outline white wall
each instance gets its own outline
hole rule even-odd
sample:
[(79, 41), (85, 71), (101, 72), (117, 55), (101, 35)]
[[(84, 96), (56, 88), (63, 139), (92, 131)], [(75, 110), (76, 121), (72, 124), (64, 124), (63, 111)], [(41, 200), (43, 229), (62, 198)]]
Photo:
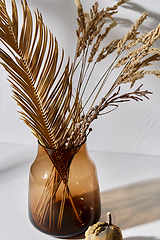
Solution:
[[(150, 100), (145, 100), (139, 103), (133, 102), (121, 104), (117, 110), (96, 120), (92, 126), (94, 130), (90, 135), (88, 139), (88, 146), (89, 150), (116, 152), (124, 152), (129, 153), (160, 156), (160, 79), (152, 76), (147, 76), (134, 87), (138, 87), (143, 81), (144, 85), (144, 89), (148, 89), (154, 93), (150, 96)], [(64, 47), (66, 54), (66, 59), (68, 55), (73, 56), (76, 39), (75, 35), (76, 23), (76, 7), (73, 0), (28, 0), (29, 6), (32, 12), (38, 8), (42, 14), (45, 23), (52, 32), (54, 33), (58, 40), (60, 48)], [(36, 140), (26, 125), (19, 119), (18, 108), (11, 96), (11, 91), (10, 86), (6, 79), (7, 75), (1, 66), (0, 68), (1, 77), (0, 84), (0, 142), (7, 143), (26, 144), (33, 145), (37, 144)], [(131, 0), (125, 7), (121, 7), (118, 14), (116, 15), (119, 26), (109, 35), (108, 39), (118, 38), (123, 36), (135, 20), (146, 10), (149, 12), (149, 16), (147, 20), (141, 28), (142, 32), (149, 31), (157, 26), (160, 21), (160, 0)], [(94, 85), (97, 79), (98, 73), (103, 71), (109, 63), (110, 59), (108, 59), (107, 62), (103, 62), (99, 67), (97, 72), (94, 74), (93, 85)], [(115, 4), (116, 1), (112, 0), (99, 0), (100, 6), (102, 7), (106, 7), (106, 3), (111, 6)], [(89, 7), (94, 3), (94, 0), (82, 0), (84, 10), (88, 11)], [(125, 86), (126, 91), (129, 91), (129, 85)], [(160, 68), (160, 64), (155, 65), (156, 69)], [(6, 0), (8, 5), (9, 0)], [(15, 2), (21, 2), (19, 0)]]

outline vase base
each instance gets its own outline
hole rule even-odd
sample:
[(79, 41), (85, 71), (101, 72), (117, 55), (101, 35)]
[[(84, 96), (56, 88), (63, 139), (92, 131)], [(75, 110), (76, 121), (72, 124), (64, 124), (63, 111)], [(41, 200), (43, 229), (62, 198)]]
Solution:
[(34, 227), (41, 232), (43, 232), (45, 234), (51, 235), (51, 236), (59, 238), (67, 238), (76, 236), (82, 234), (87, 230), (90, 225), (92, 225), (97, 222), (98, 222), (98, 221), (100, 217), (100, 216), (96, 218), (98, 219), (93, 222), (94, 223), (89, 224), (86, 225), (85, 228), (79, 229), (76, 231), (66, 233), (64, 232), (58, 233), (60, 232), (46, 230), (41, 228), (37, 225), (35, 223), (33, 219), (31, 214), (29, 214), (29, 219), (31, 223), (33, 226)]
[[(47, 234), (51, 235), (55, 237), (62, 238), (66, 237), (66, 238), (75, 236), (84, 233), (90, 225), (92, 225), (98, 221), (100, 217), (101, 209), (99, 198), (98, 198), (93, 207), (89, 206), (87, 207), (88, 204), (90, 205), (90, 194), (88, 194), (84, 196), (84, 200), (86, 198), (85, 205), (83, 205), (83, 201), (81, 201), (81, 205), (78, 205), (79, 212), (81, 213), (81, 217), (82, 223), (79, 222), (76, 217), (69, 199), (66, 199), (65, 204), (65, 209), (64, 211), (62, 224), (60, 229), (57, 230), (58, 222), (58, 213), (60, 206), (61, 202), (56, 202), (55, 211), (54, 213), (56, 217), (54, 219), (54, 223), (50, 224), (49, 223), (49, 216), (46, 216), (45, 221), (38, 222), (35, 215), (32, 213), (29, 205), (29, 218), (33, 226), (40, 231), (46, 234)], [(74, 197), (73, 199), (75, 203), (80, 202), (78, 201), (77, 201), (79, 197)], [(92, 193), (95, 197), (93, 197), (94, 201), (97, 195), (96, 192)], [(87, 205), (86, 202), (88, 202), (88, 203)], [(48, 226), (50, 225), (51, 227)]]

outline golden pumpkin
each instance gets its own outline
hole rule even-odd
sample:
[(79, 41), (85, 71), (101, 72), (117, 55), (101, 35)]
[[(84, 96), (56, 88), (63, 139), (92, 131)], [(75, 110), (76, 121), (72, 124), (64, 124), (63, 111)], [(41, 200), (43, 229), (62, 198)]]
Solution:
[(85, 233), (85, 239), (88, 240), (121, 240), (123, 239), (121, 231), (119, 227), (115, 225), (112, 224), (111, 215), (111, 213), (108, 213), (108, 222), (98, 222), (95, 224), (89, 227), (87, 231)]

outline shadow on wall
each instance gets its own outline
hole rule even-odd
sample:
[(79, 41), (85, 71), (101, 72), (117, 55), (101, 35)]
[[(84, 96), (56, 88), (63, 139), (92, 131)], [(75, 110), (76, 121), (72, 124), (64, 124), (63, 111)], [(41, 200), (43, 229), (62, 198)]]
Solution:
[[(69, 24), (72, 29), (77, 27), (76, 18), (77, 18), (76, 7), (74, 1), (58, 0), (50, 1), (52, 0), (47, 0), (47, 5), (45, 1), (34, 0), (34, 3), (33, 3), (35, 7), (41, 6), (41, 9), (43, 9), (50, 15), (50, 19), (52, 19), (52, 16), (56, 16), (56, 19), (64, 25), (69, 23)], [(139, 3), (133, 3), (131, 0), (120, 7), (135, 12), (139, 13), (140, 15), (145, 11), (147, 10), (149, 14), (149, 18), (151, 18), (154, 20), (150, 26), (149, 27), (145, 26), (144, 25), (140, 27), (142, 31), (146, 32), (151, 30), (152, 27), (153, 29), (159, 24), (160, 20), (160, 14), (153, 12), (150, 10), (145, 8), (145, 4), (144, 3), (144, 7), (138, 4)], [(124, 27), (130, 28), (134, 22), (127, 18), (123, 17), (116, 17), (116, 15), (115, 14), (114, 19), (118, 22), (119, 26)], [(84, 8), (84, 11), (86, 11), (86, 6), (85, 2), (82, 0), (81, 1)], [(114, 5), (117, 0), (114, 0), (112, 5)], [(89, 7), (92, 7), (90, 6), (94, 3), (91, 3)], [(107, 8), (108, 4), (106, 4)], [(43, 16), (43, 12), (42, 10), (42, 14)]]
[[(160, 14), (153, 12), (148, 9), (145, 8), (145, 4), (144, 3), (144, 7), (136, 3), (134, 3), (131, 1), (121, 6), (121, 7), (127, 10), (131, 10), (131, 11), (139, 13), (141, 16), (143, 12), (147, 11), (148, 13), (148, 17), (153, 19), (154, 21), (151, 23), (150, 21), (150, 26), (148, 27), (143, 25), (139, 28), (144, 32), (146, 32), (152, 30), (150, 29), (155, 29), (156, 27), (160, 22)], [(129, 29), (134, 22), (131, 21), (131, 20), (123, 18), (124, 19), (119, 18), (115, 18), (115, 19), (121, 27), (129, 27)]]
[[(133, 10), (131, 11), (139, 12), (141, 14), (145, 11), (147, 10), (148, 14), (149, 12), (149, 17), (150, 17), (156, 21), (157, 25), (159, 24), (160, 20), (160, 14), (153, 12), (148, 9), (147, 9), (144, 7), (136, 3), (132, 3), (132, 1), (128, 2), (126, 3), (128, 4), (122, 5), (123, 8)], [(144, 5), (145, 7), (145, 4)]]
[[(107, 212), (112, 212), (113, 223), (119, 226), (122, 230), (133, 227), (138, 225), (143, 224), (160, 219), (160, 179), (157, 180), (144, 182), (133, 185), (131, 185), (113, 190), (101, 193), (102, 211), (100, 221), (106, 221), (106, 216)], [(130, 238), (126, 240), (135, 240)], [(143, 240), (147, 239), (140, 238)], [(139, 239), (139, 238), (135, 238), (135, 239)]]

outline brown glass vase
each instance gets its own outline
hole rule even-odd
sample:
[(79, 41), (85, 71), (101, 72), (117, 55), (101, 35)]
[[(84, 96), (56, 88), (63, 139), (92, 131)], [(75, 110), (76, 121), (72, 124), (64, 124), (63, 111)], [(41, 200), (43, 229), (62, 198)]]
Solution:
[[(33, 225), (42, 232), (58, 237), (69, 237), (83, 233), (88, 227), (98, 221), (100, 216), (101, 211), (100, 196), (96, 168), (92, 160), (90, 159), (85, 142), (81, 147), (69, 149), (61, 149), (57, 150), (45, 148), (39, 144), (37, 156), (30, 169), (29, 182), (29, 218)], [(57, 161), (58, 157), (58, 165), (53, 164)]]

